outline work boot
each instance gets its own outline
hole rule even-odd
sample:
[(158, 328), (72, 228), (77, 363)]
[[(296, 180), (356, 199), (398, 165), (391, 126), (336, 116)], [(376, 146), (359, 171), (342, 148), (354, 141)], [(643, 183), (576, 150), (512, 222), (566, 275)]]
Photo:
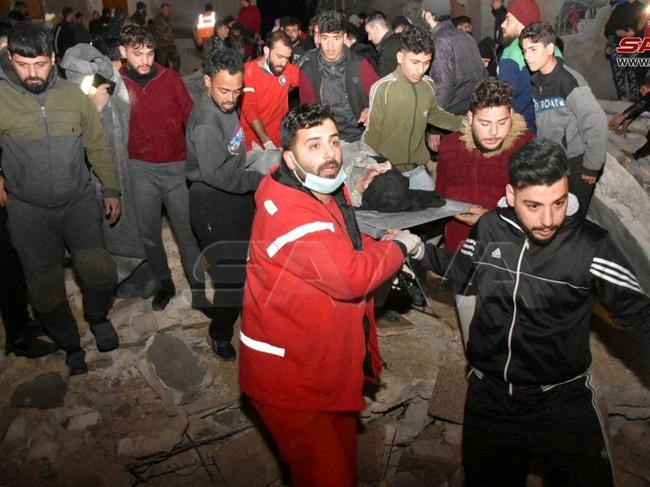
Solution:
[(97, 349), (101, 352), (107, 352), (118, 348), (119, 344), (119, 339), (111, 321), (107, 320), (99, 322), (98, 323), (90, 324), (90, 329), (94, 336), (95, 336)]
[(225, 361), (234, 361), (236, 358), (236, 352), (230, 341), (218, 341), (209, 336), (209, 341), (210, 341), (213, 352), (220, 358)]
[(6, 342), (5, 352), (6, 356), (12, 353), (16, 356), (21, 356), (29, 358), (37, 358), (45, 356), (55, 352), (59, 349), (54, 343), (33, 337), (27, 337), (23, 336), (12, 342)]
[(426, 299), (420, 287), (414, 277), (409, 274), (405, 272), (399, 272), (397, 277), (400, 288), (407, 292), (411, 299), (412, 305), (421, 307), (426, 306)]
[(85, 361), (85, 352), (81, 349), (71, 351), (67, 352), (66, 360), (66, 364), (70, 371), (70, 376), (73, 376), (82, 374), (87, 373), (88, 367)]
[(165, 309), (169, 302), (175, 295), (176, 292), (174, 284), (171, 278), (170, 278), (160, 281), (160, 286), (154, 295), (152, 302), (152, 309), (157, 311), (161, 311)]

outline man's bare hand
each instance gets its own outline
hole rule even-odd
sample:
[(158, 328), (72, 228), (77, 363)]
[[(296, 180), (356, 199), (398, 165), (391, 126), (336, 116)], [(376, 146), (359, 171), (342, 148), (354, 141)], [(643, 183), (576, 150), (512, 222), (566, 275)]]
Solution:
[(103, 200), (104, 208), (104, 212), (106, 217), (111, 225), (113, 225), (119, 220), (121, 213), (121, 206), (120, 199), (116, 197), (105, 197)]
[(435, 152), (439, 151), (438, 150), (441, 138), (441, 135), (437, 134), (430, 134), (427, 139), (427, 144), (430, 149)]
[(369, 167), (365, 174), (356, 181), (355, 188), (359, 193), (363, 193), (374, 179), (378, 175), (383, 173), (391, 169), (392, 165), (388, 160), (383, 163), (374, 165)]
[(0, 206), (5, 207), (7, 206), (8, 202), (8, 196), (5, 190), (4, 183), (4, 178), (0, 176)]
[(110, 96), (107, 90), (110, 86), (107, 84), (103, 84), (95, 88), (91, 88), (89, 95), (90, 98), (98, 112), (101, 112), (107, 104)]
[(482, 207), (470, 207), (464, 213), (454, 216), (454, 218), (463, 223), (470, 226), (474, 226), (478, 221), (482, 215), (486, 213), (488, 210)]
[(597, 178), (596, 176), (589, 176), (582, 174), (581, 177), (582, 180), (589, 185), (593, 185), (596, 184)]
[(611, 118), (608, 124), (608, 128), (611, 130), (617, 130), (621, 124), (623, 124), (625, 120), (625, 115), (622, 113), (617, 113)]
[(369, 108), (365, 108), (361, 113), (359, 117), (358, 122), (360, 124), (365, 125), (368, 119), (369, 113)]

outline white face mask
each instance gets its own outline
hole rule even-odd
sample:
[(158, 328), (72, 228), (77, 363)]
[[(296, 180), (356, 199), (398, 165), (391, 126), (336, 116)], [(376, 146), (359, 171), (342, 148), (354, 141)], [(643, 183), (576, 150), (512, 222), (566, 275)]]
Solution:
[(341, 167), (336, 177), (334, 178), (324, 178), (307, 172), (299, 165), (293, 154), (290, 154), (294, 162), (302, 171), (305, 175), (305, 181), (300, 180), (294, 169), (293, 172), (297, 179), (307, 188), (318, 193), (325, 194), (330, 194), (337, 190), (344, 181), (347, 175), (346, 174)]

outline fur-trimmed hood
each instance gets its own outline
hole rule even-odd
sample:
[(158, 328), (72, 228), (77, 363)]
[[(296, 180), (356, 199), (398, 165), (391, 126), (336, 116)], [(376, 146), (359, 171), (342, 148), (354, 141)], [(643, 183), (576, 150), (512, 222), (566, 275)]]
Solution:
[[(484, 157), (489, 158), (496, 156), (507, 150), (511, 149), (517, 140), (528, 130), (526, 121), (523, 116), (513, 111), (512, 116), (512, 125), (509, 132), (500, 148), (492, 151), (483, 152)], [(469, 152), (477, 148), (472, 133), (471, 127), (469, 120), (465, 119), (460, 138)]]

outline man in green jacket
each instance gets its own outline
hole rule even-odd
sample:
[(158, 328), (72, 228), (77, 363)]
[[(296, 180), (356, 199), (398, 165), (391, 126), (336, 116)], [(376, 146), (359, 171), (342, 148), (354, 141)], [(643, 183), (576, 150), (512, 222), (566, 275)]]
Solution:
[(435, 190), (435, 184), (426, 170), (426, 164), (430, 157), (426, 142), (427, 123), (443, 129), (454, 131), (461, 130), (463, 123), (463, 118), (444, 111), (437, 105), (435, 84), (432, 79), (425, 75), (431, 62), (433, 46), (430, 34), (424, 27), (416, 26), (405, 29), (401, 35), (401, 48), (397, 55), (398, 65), (397, 69), (374, 84), (370, 94), (370, 113), (362, 141), (389, 160), (397, 168), (410, 178), (410, 189)]
[(33, 305), (45, 327), (57, 346), (67, 353), (66, 362), (72, 375), (86, 372), (85, 354), (81, 347), (77, 325), (66, 297), (63, 264), (66, 247), (70, 252), (74, 267), (80, 279), (83, 298), (83, 310), (101, 352), (112, 350), (119, 345), (118, 337), (107, 315), (111, 305), (116, 278), (115, 264), (103, 245), (101, 225), (102, 211), (96, 197), (85, 158), (103, 184), (103, 215), (115, 224), (120, 214), (120, 200), (114, 165), (98, 113), (89, 98), (74, 84), (58, 78), (54, 62), (51, 33), (42, 27), (30, 24), (16, 26), (9, 34), (8, 47), (0, 52), (0, 130), (2, 154), (1, 170), (4, 186), (0, 196), (8, 211), (8, 227), (12, 242), (20, 258)]

